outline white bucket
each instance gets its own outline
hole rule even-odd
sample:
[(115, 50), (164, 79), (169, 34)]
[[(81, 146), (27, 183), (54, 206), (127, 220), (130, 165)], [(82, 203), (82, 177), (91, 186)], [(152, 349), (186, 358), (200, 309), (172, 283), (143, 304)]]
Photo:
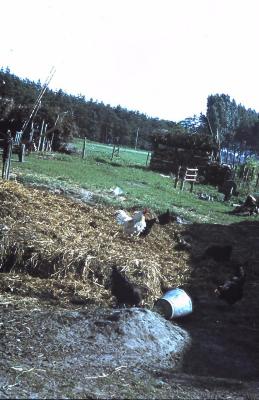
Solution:
[(178, 288), (167, 291), (159, 300), (157, 300), (154, 306), (155, 310), (156, 310), (160, 313), (167, 319), (182, 317), (191, 313), (192, 311), (192, 303), (191, 299), (183, 289)]

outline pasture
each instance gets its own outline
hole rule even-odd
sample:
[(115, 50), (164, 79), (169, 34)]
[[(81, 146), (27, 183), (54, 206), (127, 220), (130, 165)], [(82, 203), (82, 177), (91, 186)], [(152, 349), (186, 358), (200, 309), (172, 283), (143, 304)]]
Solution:
[[(254, 221), (255, 217), (239, 217), (230, 215), (229, 211), (233, 210), (233, 202), (237, 203), (237, 198), (233, 197), (230, 202), (223, 202), (223, 195), (217, 192), (216, 187), (195, 184), (193, 193), (189, 193), (189, 184), (186, 184), (183, 191), (174, 187), (174, 181), (168, 176), (149, 170), (147, 160), (147, 152), (124, 148), (120, 149), (119, 156), (115, 156), (111, 160), (112, 146), (103, 145), (87, 141), (85, 160), (81, 156), (83, 141), (78, 139), (75, 143), (79, 153), (75, 155), (70, 155), (58, 153), (53, 154), (43, 153), (33, 153), (26, 157), (25, 163), (12, 162), (12, 168), (17, 177), (18, 181), (31, 184), (48, 186), (55, 189), (60, 188), (67, 190), (75, 187), (84, 189), (95, 193), (95, 202), (127, 209), (146, 207), (155, 212), (164, 211), (168, 208), (180, 216), (192, 222), (217, 223), (225, 224), (250, 219)], [(213, 197), (214, 201), (206, 201), (199, 199), (198, 193), (205, 193)], [(112, 192), (118, 186), (124, 193), (120, 196), (115, 196)], [(240, 200), (244, 199), (249, 189), (244, 189)]]

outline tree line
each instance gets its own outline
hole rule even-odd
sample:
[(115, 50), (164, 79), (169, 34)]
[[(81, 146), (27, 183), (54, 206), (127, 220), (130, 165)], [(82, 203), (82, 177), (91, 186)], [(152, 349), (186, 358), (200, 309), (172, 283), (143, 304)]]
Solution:
[(207, 110), (206, 115), (201, 114), (180, 122), (180, 123), (190, 134), (195, 133), (206, 132), (214, 136), (219, 142), (221, 147), (230, 148), (235, 148), (254, 151), (255, 153), (259, 153), (259, 115), (256, 111), (249, 108), (247, 110), (242, 104), (237, 104), (235, 100), (230, 98), (230, 96), (225, 94), (217, 94), (215, 95), (209, 95), (207, 99)]
[[(115, 107), (86, 98), (82, 95), (74, 95), (68, 94), (61, 89), (56, 91), (47, 88), (36, 112), (24, 131), (24, 135), (28, 135), (33, 121), (34, 129), (39, 130), (43, 120), (51, 128), (56, 125), (60, 141), (68, 142), (74, 138), (82, 137), (105, 143), (117, 143), (133, 147), (137, 144), (139, 148), (150, 149), (152, 145), (154, 135), (159, 134), (206, 134), (218, 139), (222, 146), (229, 147), (236, 145), (245, 147), (257, 152), (259, 148), (259, 114), (255, 111), (238, 104), (226, 94), (209, 95), (207, 99), (207, 110), (206, 115), (193, 116), (185, 119), (179, 123), (151, 117), (137, 111), (128, 110), (119, 105)], [(22, 79), (15, 75), (7, 68), (0, 70), (0, 132), (6, 132), (8, 128), (13, 133), (22, 130), (29, 118), (36, 100), (43, 87), (40, 81), (34, 82), (27, 79)]]
[[(88, 139), (106, 143), (118, 143), (129, 146), (135, 146), (136, 142), (136, 138), (138, 135), (138, 147), (143, 148), (148, 148), (151, 144), (150, 136), (152, 132), (163, 131), (170, 132), (176, 129), (182, 129), (180, 125), (174, 122), (150, 117), (137, 111), (130, 111), (120, 106), (112, 107), (108, 104), (106, 105), (102, 102), (98, 102), (91, 99), (87, 100), (83, 95), (76, 96), (68, 94), (61, 90), (55, 91), (48, 88), (43, 96), (37, 114), (33, 117), (34, 129), (39, 129), (43, 120), (48, 124), (48, 129), (56, 124), (60, 135), (63, 141), (69, 141), (76, 137), (87, 137)], [(21, 130), (25, 122), (29, 117), (34, 104), (42, 88), (40, 80), (36, 83), (26, 79), (22, 79), (16, 76), (7, 69), (0, 71), (0, 131), (5, 131), (9, 128), (12, 132)], [(31, 129), (31, 124), (28, 124), (27, 132)]]

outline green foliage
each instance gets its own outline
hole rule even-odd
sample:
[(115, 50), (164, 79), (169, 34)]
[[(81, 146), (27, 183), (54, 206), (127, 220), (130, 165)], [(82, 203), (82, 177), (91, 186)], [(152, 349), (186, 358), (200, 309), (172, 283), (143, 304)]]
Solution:
[(224, 94), (208, 95), (207, 104), (207, 117), (210, 123), (214, 137), (218, 131), (222, 145), (229, 147), (230, 144), (238, 143), (239, 145), (244, 144), (246, 148), (259, 150), (259, 114), (255, 111), (250, 109), (246, 109), (241, 104), (237, 105), (234, 99), (232, 101), (229, 96)]
[(185, 119), (179, 122), (179, 126), (180, 124), (185, 130), (188, 134), (197, 134), (201, 133), (205, 134), (209, 134), (209, 132), (207, 128), (207, 122), (208, 121), (204, 120), (204, 116), (202, 113), (198, 116), (199, 115), (195, 115), (192, 117), (185, 118)]
[(255, 168), (258, 172), (259, 170), (259, 160), (255, 158), (255, 156), (251, 157), (248, 157), (246, 160), (246, 161), (245, 165), (249, 168)]

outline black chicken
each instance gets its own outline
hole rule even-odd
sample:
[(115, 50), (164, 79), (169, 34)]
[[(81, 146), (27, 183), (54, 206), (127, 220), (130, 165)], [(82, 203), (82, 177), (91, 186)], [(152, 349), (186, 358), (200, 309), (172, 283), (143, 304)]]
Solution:
[(166, 212), (161, 214), (157, 216), (158, 221), (160, 225), (164, 225), (170, 223), (172, 219), (169, 209), (168, 208)]
[(146, 218), (146, 226), (144, 230), (139, 234), (139, 237), (145, 237), (151, 232), (152, 228), (155, 223), (159, 223), (158, 222), (157, 218), (153, 218), (148, 220)]
[(134, 284), (130, 282), (128, 278), (122, 275), (122, 273), (118, 270), (116, 266), (113, 266), (111, 276), (111, 291), (112, 295), (116, 297), (118, 304), (122, 304), (130, 306), (139, 306), (142, 301), (142, 292), (140, 288)]
[(211, 258), (215, 261), (218, 262), (227, 262), (230, 260), (232, 253), (232, 246), (230, 245), (221, 246), (217, 245), (213, 245), (209, 247), (208, 247), (202, 257), (202, 259), (206, 259)]
[(242, 266), (238, 266), (236, 274), (232, 278), (228, 280), (223, 284), (219, 286), (215, 289), (215, 293), (217, 294), (220, 299), (225, 301), (229, 304), (231, 305), (238, 301), (242, 299), (243, 295), (243, 288), (245, 280), (245, 274), (244, 269)]

